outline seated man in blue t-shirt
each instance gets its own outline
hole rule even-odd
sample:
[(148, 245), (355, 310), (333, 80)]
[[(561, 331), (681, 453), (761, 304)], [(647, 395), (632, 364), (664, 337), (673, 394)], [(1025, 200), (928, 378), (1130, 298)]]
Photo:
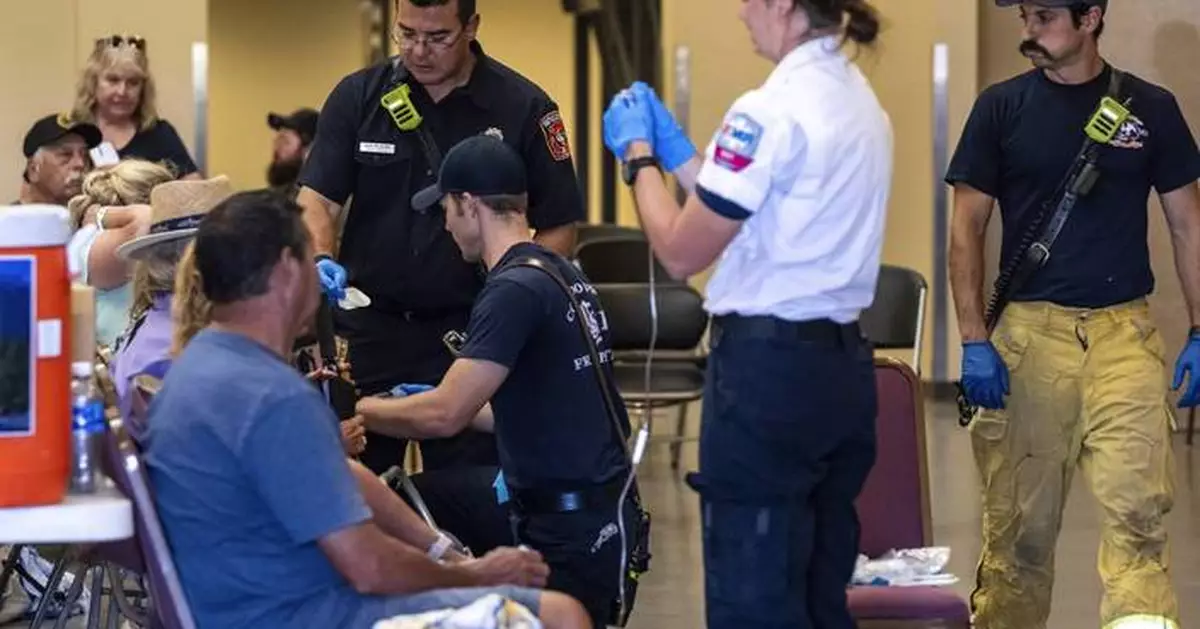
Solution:
[[(444, 206), (446, 225), (467, 260), (482, 262), (490, 272), (472, 311), (461, 354), (435, 389), (392, 399), (364, 398), (356, 406), (371, 431), (398, 437), (421, 438), (455, 434), (470, 424), (479, 425), (479, 414), (489, 400), (503, 477), (497, 493), (510, 495), (519, 541), (543, 553), (551, 569), (548, 588), (570, 594), (584, 604), (597, 627), (613, 622), (626, 561), (640, 531), (636, 487), (630, 483), (630, 468), (622, 439), (629, 434), (629, 419), (613, 383), (608, 322), (594, 290), (572, 263), (532, 242), (525, 212), (527, 205), (525, 170), (519, 155), (504, 142), (485, 135), (466, 139), (447, 152), (439, 174), (439, 183), (414, 197), (414, 208), (427, 207), (440, 201)], [(607, 379), (615, 417), (609, 414), (571, 300), (554, 278), (541, 270), (517, 264), (523, 258), (531, 258), (556, 271), (576, 295)], [(624, 513), (624, 527), (618, 526), (617, 511)]]
[(446, 539), (423, 525), (397, 529), (375, 520), (343, 454), (335, 416), (316, 389), (286, 362), (297, 332), (314, 314), (320, 297), (308, 237), (296, 204), (266, 192), (236, 194), (213, 210), (200, 225), (195, 242), (195, 258), (205, 296), (213, 303), (212, 323), (189, 343), (172, 367), (152, 405), (145, 444), (147, 465), (159, 512), (189, 602), (200, 628), (366, 627), (383, 618), (468, 604), (489, 593), (500, 593), (528, 607), (550, 627), (587, 627), (588, 620), (578, 603), (562, 595), (519, 586), (541, 586), (549, 568), (534, 550), (504, 548), (476, 560), (446, 553)]

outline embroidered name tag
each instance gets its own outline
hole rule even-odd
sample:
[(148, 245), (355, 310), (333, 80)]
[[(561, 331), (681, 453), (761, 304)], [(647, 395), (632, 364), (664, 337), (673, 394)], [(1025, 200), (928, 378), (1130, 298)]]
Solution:
[(365, 142), (360, 142), (359, 147), (359, 152), (364, 153), (386, 155), (394, 155), (396, 151), (395, 145), (391, 143)]

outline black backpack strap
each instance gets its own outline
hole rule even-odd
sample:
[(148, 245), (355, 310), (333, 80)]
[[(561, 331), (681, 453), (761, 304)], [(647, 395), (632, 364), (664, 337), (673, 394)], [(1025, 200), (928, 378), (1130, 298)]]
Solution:
[(532, 256), (524, 256), (508, 264), (504, 268), (526, 267), (538, 270), (549, 276), (566, 296), (575, 314), (575, 319), (582, 338), (589, 355), (601, 396), (614, 431), (631, 467), (635, 464), (628, 444), (629, 437), (622, 427), (609, 380), (602, 366), (600, 353), (593, 339), (587, 323), (586, 312), (568, 283), (559, 271), (543, 260)]

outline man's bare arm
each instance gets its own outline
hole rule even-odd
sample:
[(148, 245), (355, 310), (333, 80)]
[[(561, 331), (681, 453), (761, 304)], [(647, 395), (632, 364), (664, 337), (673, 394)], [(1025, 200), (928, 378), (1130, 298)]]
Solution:
[(1161, 195), (1161, 199), (1170, 231), (1174, 252), (1174, 260), (1192, 325), (1200, 324), (1200, 186), (1194, 183)]
[(315, 255), (334, 255), (336, 248), (336, 239), (335, 218), (340, 212), (342, 208), (340, 204), (333, 202), (311, 188), (301, 187), (297, 195), (296, 201), (303, 209), (302, 218), (311, 236)]
[(572, 223), (548, 229), (536, 231), (534, 238), (535, 242), (565, 257), (573, 257), (577, 233), (577, 226)]
[(984, 257), (987, 227), (993, 210), (994, 198), (966, 184), (957, 184), (954, 191), (954, 208), (951, 226), (951, 239), (949, 255), (950, 281), (961, 335), (963, 342), (986, 340), (989, 336), (985, 322), (983, 283), (984, 275)]
[(474, 574), (457, 564), (443, 565), (432, 560), (424, 553), (386, 534), (373, 522), (365, 522), (333, 533), (319, 540), (318, 545), (334, 566), (359, 593), (367, 595), (384, 595), (407, 594), (442, 588), (479, 586)]

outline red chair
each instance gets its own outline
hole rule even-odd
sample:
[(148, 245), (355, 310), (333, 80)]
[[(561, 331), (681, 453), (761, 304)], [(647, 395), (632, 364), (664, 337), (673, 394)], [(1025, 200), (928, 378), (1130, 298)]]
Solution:
[[(877, 459), (856, 504), (861, 526), (860, 552), (871, 558), (893, 549), (925, 547), (932, 544), (931, 521), (926, 459), (924, 402), (919, 379), (911, 368), (899, 360), (876, 357), (875, 367), (879, 409), (877, 424)], [(969, 629), (971, 625), (968, 604), (950, 589), (941, 587), (851, 587), (847, 595), (850, 609), (861, 629)]]

